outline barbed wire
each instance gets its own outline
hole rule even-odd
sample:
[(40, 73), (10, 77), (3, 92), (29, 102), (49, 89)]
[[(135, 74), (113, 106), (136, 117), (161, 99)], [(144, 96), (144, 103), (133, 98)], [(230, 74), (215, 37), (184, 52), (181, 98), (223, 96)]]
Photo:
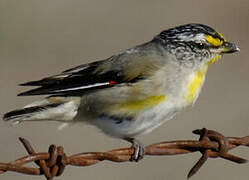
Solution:
[[(29, 155), (20, 158), (9, 163), (0, 163), (0, 174), (9, 171), (11, 171), (31, 175), (44, 175), (47, 180), (52, 180), (56, 176), (60, 176), (67, 165), (78, 166), (89, 166), (105, 160), (116, 162), (125, 162), (130, 161), (132, 154), (133, 156), (134, 151), (133, 147), (127, 148), (117, 149), (105, 152), (88, 152), (76, 154), (68, 156), (64, 153), (63, 147), (54, 145), (50, 145), (48, 152), (36, 153), (29, 141), (23, 138), (19, 138)], [(145, 147), (145, 155), (174, 155), (185, 154), (199, 151), (202, 155), (201, 157), (189, 172), (187, 177), (189, 178), (195, 174), (207, 160), (209, 158), (217, 158), (219, 157), (237, 163), (247, 163), (246, 159), (228, 153), (228, 151), (239, 146), (245, 146), (249, 147), (249, 136), (239, 138), (237, 137), (226, 137), (215, 131), (203, 128), (193, 131), (194, 134), (200, 135), (199, 140), (188, 140), (168, 141), (150, 145)], [(34, 161), (39, 167), (37, 168), (27, 167), (23, 165)]]

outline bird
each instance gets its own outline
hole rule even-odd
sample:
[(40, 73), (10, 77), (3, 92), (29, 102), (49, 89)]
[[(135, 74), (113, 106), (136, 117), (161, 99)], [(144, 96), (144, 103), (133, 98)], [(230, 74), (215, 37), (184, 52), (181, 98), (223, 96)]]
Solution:
[(130, 161), (138, 161), (143, 158), (145, 151), (143, 144), (137, 139), (137, 136), (148, 133), (174, 117), (175, 115), (186, 107), (193, 105), (196, 101), (202, 88), (208, 68), (225, 54), (239, 51), (238, 46), (226, 40), (222, 34), (207, 25), (192, 23), (174, 27), (163, 31), (155, 36), (149, 41), (117, 53), (106, 59), (85, 64), (66, 70), (61, 73), (34, 81), (30, 81), (19, 85), (22, 86), (31, 86), (35, 88), (18, 94), (18, 96), (46, 95), (43, 99), (27, 105), (23, 108), (14, 110), (3, 115), (3, 120), (18, 124), (22, 122), (52, 120), (60, 122), (63, 124), (82, 123), (84, 122), (97, 127), (106, 134), (112, 137), (125, 140), (131, 143), (134, 151)]

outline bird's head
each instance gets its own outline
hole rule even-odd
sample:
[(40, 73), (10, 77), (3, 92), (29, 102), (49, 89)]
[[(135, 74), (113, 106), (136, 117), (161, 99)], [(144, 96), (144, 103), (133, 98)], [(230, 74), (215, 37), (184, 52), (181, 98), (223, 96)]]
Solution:
[(225, 40), (222, 34), (216, 31), (212, 28), (205, 25), (199, 24), (188, 24), (166, 30), (162, 32), (154, 38), (161, 42), (164, 48), (172, 54), (176, 56), (176, 59), (184, 64), (193, 66), (204, 63), (211, 64), (221, 58), (222, 54), (227, 53), (231, 53), (239, 51), (239, 49), (236, 45)]

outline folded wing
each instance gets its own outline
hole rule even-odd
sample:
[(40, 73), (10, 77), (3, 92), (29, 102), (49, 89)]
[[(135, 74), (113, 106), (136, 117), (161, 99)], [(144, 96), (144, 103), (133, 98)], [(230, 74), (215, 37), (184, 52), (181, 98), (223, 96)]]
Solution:
[(127, 76), (122, 72), (122, 68), (113, 68), (113, 66), (116, 66), (115, 63), (106, 60), (102, 61), (99, 61), (79, 66), (65, 71), (60, 74), (42, 79), (37, 81), (33, 81), (22, 84), (19, 85), (24, 86), (38, 86), (40, 87), (18, 94), (18, 96), (45, 95), (49, 95), (72, 96), (79, 96), (88, 92), (99, 89), (108, 88), (124, 83), (131, 83), (136, 81), (142, 78), (142, 74), (137, 72), (131, 76), (129, 76), (133, 78), (127, 78)]

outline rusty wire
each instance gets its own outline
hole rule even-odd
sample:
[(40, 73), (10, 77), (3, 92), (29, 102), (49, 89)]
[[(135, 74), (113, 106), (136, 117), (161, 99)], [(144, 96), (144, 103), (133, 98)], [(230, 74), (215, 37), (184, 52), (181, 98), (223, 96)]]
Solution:
[[(64, 153), (62, 146), (50, 145), (48, 152), (36, 153), (30, 143), (25, 138), (19, 138), (29, 155), (18, 159), (9, 163), (0, 163), (0, 174), (1, 174), (7, 171), (12, 171), (25, 174), (34, 175), (45, 175), (47, 180), (52, 180), (56, 176), (60, 176), (67, 165), (78, 166), (89, 166), (104, 160), (107, 160), (115, 162), (125, 162), (130, 160), (134, 150), (132, 147), (112, 150), (107, 152), (91, 152), (81, 153), (69, 156)], [(145, 155), (174, 155), (190, 153), (199, 151), (202, 155), (201, 157), (189, 172), (187, 177), (189, 178), (195, 174), (206, 161), (209, 158), (215, 158), (219, 157), (237, 163), (246, 163), (247, 160), (228, 153), (228, 151), (239, 146), (249, 146), (249, 135), (241, 138), (235, 137), (224, 137), (221, 133), (203, 128), (192, 132), (201, 136), (198, 140), (193, 140), (171, 141), (158, 143), (145, 147)], [(26, 163), (35, 162), (40, 168), (33, 168), (24, 166)]]

